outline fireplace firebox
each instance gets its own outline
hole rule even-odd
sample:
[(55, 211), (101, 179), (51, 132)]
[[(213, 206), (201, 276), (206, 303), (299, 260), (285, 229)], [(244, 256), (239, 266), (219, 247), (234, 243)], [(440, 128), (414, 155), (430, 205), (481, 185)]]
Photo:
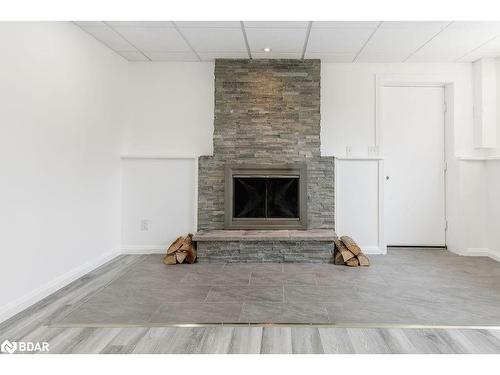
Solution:
[(306, 175), (307, 169), (305, 164), (286, 164), (269, 166), (249, 165), (227, 165), (225, 169), (225, 228), (230, 229), (306, 229), (307, 215)]

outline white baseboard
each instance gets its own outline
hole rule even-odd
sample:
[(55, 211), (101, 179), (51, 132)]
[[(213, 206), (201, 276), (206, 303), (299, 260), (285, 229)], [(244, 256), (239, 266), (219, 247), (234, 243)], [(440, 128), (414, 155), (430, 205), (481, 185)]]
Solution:
[(370, 255), (370, 254), (374, 255), (379, 254), (386, 254), (386, 251), (384, 251), (378, 246), (360, 246), (364, 254)]
[(121, 250), (121, 254), (162, 254), (166, 253), (166, 249), (168, 248), (168, 244), (167, 246), (163, 245), (143, 245), (139, 246), (135, 245), (130, 245), (132, 246), (122, 246), (120, 250)]
[(500, 262), (500, 251), (488, 248), (468, 248), (462, 251), (458, 250), (449, 250), (459, 255), (464, 256), (485, 256)]
[(0, 309), (0, 323), (8, 319), (32, 305), (81, 277), (119, 255), (120, 255), (120, 250), (115, 249), (94, 260), (87, 262), (60, 276), (48, 282), (34, 290), (9, 303)]

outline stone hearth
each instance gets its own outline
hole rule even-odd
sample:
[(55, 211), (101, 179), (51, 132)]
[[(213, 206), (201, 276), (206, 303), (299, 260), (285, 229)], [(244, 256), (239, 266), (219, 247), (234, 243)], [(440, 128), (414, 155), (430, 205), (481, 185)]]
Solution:
[(336, 236), (334, 231), (329, 229), (313, 229), (311, 230), (252, 230), (248, 231), (236, 230), (213, 230), (199, 231), (193, 238), (197, 243), (199, 262), (225, 262), (229, 263), (262, 262), (330, 262)]

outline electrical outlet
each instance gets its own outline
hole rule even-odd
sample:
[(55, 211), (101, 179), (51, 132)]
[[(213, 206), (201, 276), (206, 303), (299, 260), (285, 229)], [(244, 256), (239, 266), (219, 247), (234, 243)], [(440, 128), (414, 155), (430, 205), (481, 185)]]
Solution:
[(140, 230), (143, 231), (149, 231), (149, 220), (147, 219), (142, 219), (140, 222)]
[(346, 156), (350, 156), (352, 152), (352, 147), (350, 146), (346, 146)]
[(372, 155), (377, 155), (378, 151), (378, 150), (377, 146), (368, 146), (368, 154), (374, 156)]

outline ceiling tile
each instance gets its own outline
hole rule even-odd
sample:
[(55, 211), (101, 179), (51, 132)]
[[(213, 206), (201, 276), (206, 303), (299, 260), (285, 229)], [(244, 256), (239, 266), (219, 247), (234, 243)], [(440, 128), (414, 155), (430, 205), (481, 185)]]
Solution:
[(93, 26), (91, 27), (83, 27), (83, 29), (92, 35), (97, 39), (106, 45), (110, 48), (116, 51), (135, 51), (136, 49), (125, 39), (109, 27), (105, 26)]
[(450, 24), (450, 21), (385, 21), (381, 24), (379, 29), (404, 29), (411, 28), (416, 29), (435, 28), (440, 29), (444, 28)]
[(199, 61), (198, 57), (192, 52), (149, 52), (145, 51), (144, 54), (153, 61)]
[(478, 48), (477, 51), (492, 52), (496, 52), (500, 51), (500, 35), (494, 38), (489, 40), (489, 41)]
[(177, 31), (175, 28), (155, 28), (133, 27), (116, 27), (114, 29), (141, 51), (174, 52), (188, 52), (192, 50), (190, 48)]
[(102, 26), (106, 26), (106, 24), (102, 21), (72, 21), (76, 24), (81, 27)]
[(316, 29), (312, 28), (310, 34), (307, 49), (308, 52), (344, 53), (357, 52), (368, 39), (373, 32), (374, 28), (342, 28)]
[(198, 54), (203, 61), (210, 61), (218, 58), (231, 59), (248, 59), (248, 56), (249, 57), (247, 52), (198, 52)]
[(149, 61), (149, 60), (145, 55), (138, 51), (117, 51), (117, 53), (129, 61)]
[(355, 56), (355, 53), (324, 53), (306, 52), (305, 57), (307, 59), (321, 59), (322, 61), (329, 62), (345, 63), (352, 62)]
[(244, 21), (245, 28), (276, 28), (280, 29), (287, 28), (307, 28), (310, 21)]
[(488, 26), (478, 23), (473, 22), (469, 23), (457, 22), (451, 25), (429, 42), (408, 59), (409, 62), (452, 62), (463, 57), (489, 40), (500, 34), (500, 29), (492, 23)]
[(409, 54), (401, 53), (397, 51), (386, 53), (368, 53), (363, 55), (356, 58), (355, 62), (366, 63), (388, 63), (403, 62), (407, 58)]
[(473, 62), (482, 58), (499, 58), (500, 56), (500, 51), (475, 51), (468, 54), (457, 60), (457, 62)]
[(306, 29), (270, 29), (248, 28), (246, 32), (251, 52), (261, 52), (263, 48), (267, 47), (271, 48), (273, 52), (290, 52), (301, 53), (304, 45), (306, 34)]
[(111, 26), (114, 27), (162, 27), (167, 28), (174, 27), (173, 23), (170, 21), (107, 21), (106, 23)]
[(427, 42), (444, 28), (449, 23), (423, 23), (418, 25), (414, 23), (412, 24), (398, 22), (397, 25), (393, 23), (387, 25), (383, 24), (375, 33), (364, 47), (356, 61), (363, 62), (402, 62), (416, 50)]
[(240, 29), (241, 27), (240, 21), (176, 21), (175, 23), (178, 27), (183, 28), (185, 27), (190, 28), (236, 28)]
[(255, 52), (252, 52), (252, 58), (257, 59), (300, 59), (301, 57), (301, 52), (274, 52), (276, 51), (266, 52), (259, 51)]
[(246, 51), (246, 47), (242, 30), (240, 28), (236, 29), (232, 28), (181, 28), (179, 29), (194, 49), (198, 52), (242, 52)]
[(450, 26), (451, 29), (472, 29), (476, 30), (480, 29), (487, 30), (496, 30), (500, 33), (500, 22), (488, 21), (455, 21), (457, 22), (453, 22)]
[(370, 28), (375, 29), (381, 21), (313, 21), (312, 28)]
[(459, 61), (462, 62), (472, 62), (477, 60), (483, 57), (500, 57), (500, 36), (488, 42), (478, 48), (463, 56)]

